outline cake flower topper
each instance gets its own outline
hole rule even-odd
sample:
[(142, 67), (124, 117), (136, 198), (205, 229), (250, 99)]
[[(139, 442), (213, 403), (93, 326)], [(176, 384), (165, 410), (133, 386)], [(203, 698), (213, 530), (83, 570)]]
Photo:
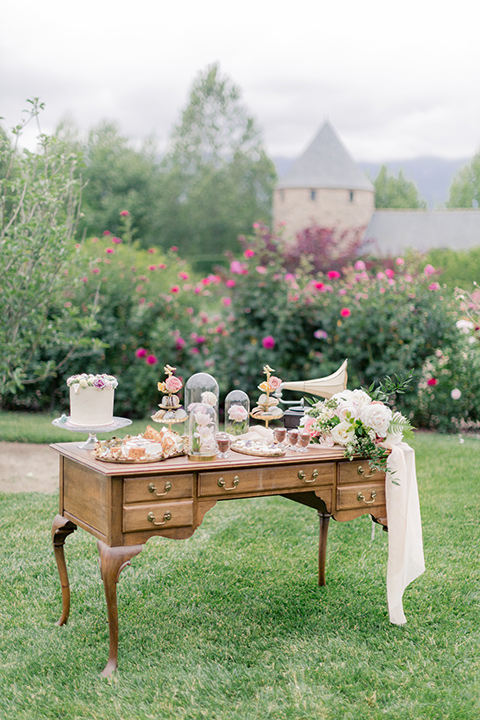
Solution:
[(265, 365), (263, 371), (267, 378), (257, 387), (262, 393), (257, 402), (257, 406), (251, 411), (251, 416), (265, 421), (267, 429), (269, 420), (279, 419), (283, 416), (283, 412), (278, 406), (279, 400), (269, 395), (281, 387), (282, 381), (279, 377), (272, 375), (275, 371), (269, 365)]

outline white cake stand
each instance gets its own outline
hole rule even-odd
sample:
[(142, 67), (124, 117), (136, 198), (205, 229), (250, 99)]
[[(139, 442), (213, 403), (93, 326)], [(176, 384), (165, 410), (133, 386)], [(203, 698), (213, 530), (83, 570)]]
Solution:
[(64, 414), (59, 418), (53, 420), (52, 424), (56, 427), (74, 432), (89, 432), (88, 440), (77, 446), (82, 449), (93, 449), (95, 445), (98, 441), (96, 435), (98, 433), (108, 433), (127, 426), (131, 424), (132, 420), (120, 417), (113, 417), (113, 422), (107, 425), (87, 426), (82, 426), (71, 423), (70, 418)]

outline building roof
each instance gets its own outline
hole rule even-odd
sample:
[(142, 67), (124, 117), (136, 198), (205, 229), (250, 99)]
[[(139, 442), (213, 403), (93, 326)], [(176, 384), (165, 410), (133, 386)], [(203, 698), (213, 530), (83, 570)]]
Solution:
[(374, 187), (365, 174), (357, 165), (344, 146), (328, 121), (327, 121), (303, 154), (294, 163), (287, 173), (277, 184), (277, 189), (292, 188), (308, 188), (317, 189), (326, 188), (374, 191)]
[(365, 239), (370, 241), (370, 248), (381, 256), (400, 254), (408, 249), (413, 248), (423, 253), (433, 248), (450, 248), (456, 250), (466, 250), (480, 245), (480, 210), (472, 209), (452, 209), (450, 210), (380, 210), (374, 212), (365, 234)]

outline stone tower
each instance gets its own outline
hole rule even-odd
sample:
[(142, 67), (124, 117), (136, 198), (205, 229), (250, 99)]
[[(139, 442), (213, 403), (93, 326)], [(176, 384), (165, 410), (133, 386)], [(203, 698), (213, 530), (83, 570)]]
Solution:
[(334, 229), (341, 232), (348, 229), (366, 228), (374, 211), (374, 187), (362, 170), (358, 167), (339, 139), (328, 120), (303, 154), (295, 162), (289, 171), (277, 184), (274, 194), (273, 215), (275, 229), (281, 222), (284, 226), (284, 235), (287, 240), (293, 240), (298, 232), (315, 224)]

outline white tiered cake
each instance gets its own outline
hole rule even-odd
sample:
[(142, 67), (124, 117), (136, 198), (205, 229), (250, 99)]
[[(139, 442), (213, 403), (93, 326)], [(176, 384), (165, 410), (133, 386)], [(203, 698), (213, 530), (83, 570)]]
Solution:
[(70, 389), (70, 424), (88, 427), (104, 426), (113, 424), (114, 393), (118, 383), (115, 377), (104, 374), (96, 375), (83, 373), (68, 378), (67, 385)]

